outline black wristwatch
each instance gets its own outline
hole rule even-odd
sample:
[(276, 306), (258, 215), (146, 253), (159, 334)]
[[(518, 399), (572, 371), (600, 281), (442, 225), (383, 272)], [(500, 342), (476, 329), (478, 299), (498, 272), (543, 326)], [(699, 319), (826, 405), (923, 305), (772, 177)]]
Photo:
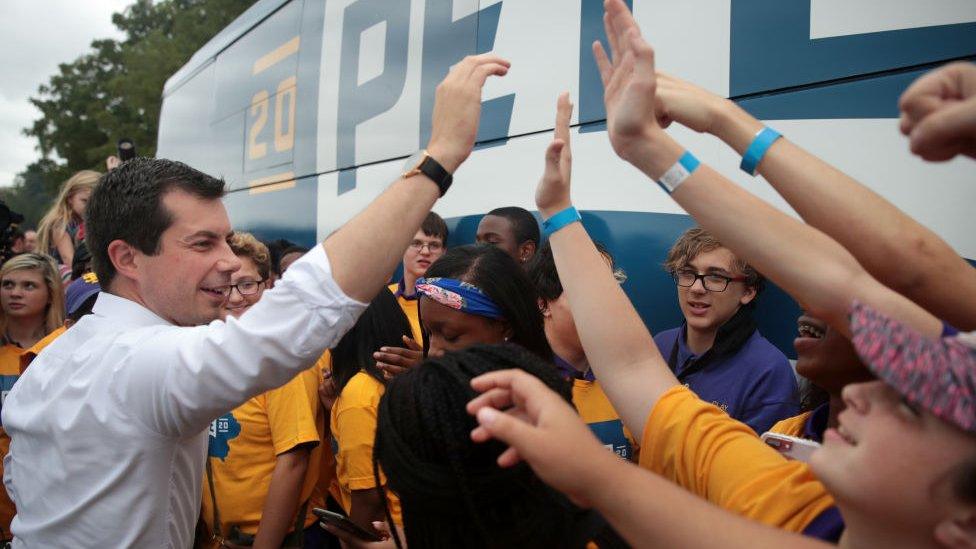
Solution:
[(449, 172), (436, 160), (428, 154), (426, 150), (421, 150), (409, 158), (406, 163), (402, 177), (408, 178), (422, 173), (435, 182), (440, 190), (440, 196), (443, 197), (453, 182), (453, 175)]

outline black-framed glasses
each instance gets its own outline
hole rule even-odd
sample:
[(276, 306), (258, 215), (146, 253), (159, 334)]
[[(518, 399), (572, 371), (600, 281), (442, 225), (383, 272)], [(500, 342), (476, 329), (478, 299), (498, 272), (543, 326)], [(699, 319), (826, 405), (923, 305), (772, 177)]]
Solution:
[(420, 252), (426, 246), (430, 253), (436, 253), (441, 251), (444, 247), (442, 243), (435, 241), (426, 242), (419, 240), (414, 240), (409, 244), (409, 248), (415, 251)]
[(715, 292), (724, 292), (731, 282), (744, 282), (748, 279), (745, 277), (730, 277), (712, 273), (704, 274), (700, 274), (691, 269), (679, 269), (672, 272), (672, 277), (677, 285), (681, 287), (690, 287), (694, 285), (697, 280), (701, 280), (703, 288), (708, 291)]
[(257, 281), (243, 281), (236, 284), (225, 286), (220, 288), (221, 293), (226, 297), (230, 296), (230, 295), (235, 288), (241, 296), (247, 296), (256, 294), (265, 282), (265, 279)]

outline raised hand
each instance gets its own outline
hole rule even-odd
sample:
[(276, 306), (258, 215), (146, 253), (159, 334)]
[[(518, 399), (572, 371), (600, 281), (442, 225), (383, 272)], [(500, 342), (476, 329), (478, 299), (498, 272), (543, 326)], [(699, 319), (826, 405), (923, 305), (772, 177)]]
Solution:
[(676, 122), (698, 132), (716, 134), (721, 118), (721, 112), (728, 102), (728, 100), (680, 79), (658, 71), (656, 75), (656, 116), (659, 125), (664, 128), (668, 127), (672, 121)]
[(492, 75), (505, 76), (511, 63), (490, 53), (466, 57), (452, 68), (446, 78), (436, 87), (435, 102), (432, 117), (432, 135), (427, 147), (428, 153), (452, 174), (470, 154), (475, 142), (480, 117), (482, 88), (487, 78)]
[(467, 404), (467, 411), (476, 417), (480, 424), (471, 433), (473, 441), (484, 442), (493, 437), (511, 446), (497, 458), (501, 467), (509, 467), (524, 459), (544, 482), (564, 493), (579, 505), (588, 506), (588, 491), (594, 487), (594, 471), (610, 471), (623, 462), (600, 444), (569, 403), (535, 377), (521, 370), (505, 370), (488, 373), (473, 379), (470, 385), (481, 394)]
[(570, 192), (570, 186), (572, 167), (572, 161), (569, 126), (573, 110), (573, 106), (569, 99), (569, 94), (565, 92), (559, 95), (557, 102), (557, 113), (554, 134), (554, 139), (546, 150), (545, 165), (545, 170), (536, 190), (536, 204), (541, 214), (547, 218), (565, 209), (571, 205)]
[(423, 351), (421, 346), (410, 337), (403, 336), (403, 341), (406, 347), (383, 347), (378, 351), (373, 353), (373, 357), (376, 361), (376, 366), (384, 372), (384, 377), (388, 380), (420, 364), (423, 360)]
[(976, 159), (976, 64), (963, 62), (949, 64), (926, 74), (915, 81), (902, 95), (899, 102), (901, 112), (900, 131), (910, 137), (910, 147), (912, 152), (929, 161), (945, 161), (961, 153)]
[(632, 162), (645, 153), (650, 141), (663, 132), (657, 120), (655, 109), (656, 80), (653, 49), (642, 37), (632, 15), (622, 0), (605, 0), (604, 24), (611, 50), (609, 57), (599, 41), (593, 42), (593, 51), (603, 82), (608, 131), (611, 143), (618, 156)]

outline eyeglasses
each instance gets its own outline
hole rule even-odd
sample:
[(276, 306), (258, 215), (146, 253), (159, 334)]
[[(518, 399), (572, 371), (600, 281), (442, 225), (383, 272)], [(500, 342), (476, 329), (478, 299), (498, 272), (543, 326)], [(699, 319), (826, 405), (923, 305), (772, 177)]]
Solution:
[(440, 252), (443, 248), (443, 244), (436, 241), (426, 242), (419, 240), (414, 240), (409, 244), (409, 248), (414, 251), (420, 252), (424, 247), (427, 247), (430, 253), (435, 253)]
[(672, 272), (672, 276), (678, 286), (683, 287), (690, 287), (694, 285), (697, 280), (701, 280), (703, 288), (708, 291), (715, 292), (725, 292), (730, 282), (743, 282), (747, 280), (746, 277), (729, 277), (717, 274), (700, 274), (693, 270), (689, 269), (680, 269)]
[(257, 281), (243, 281), (233, 285), (230, 285), (219, 288), (220, 291), (224, 297), (228, 297), (235, 288), (241, 296), (247, 296), (256, 294), (259, 290), (261, 286), (265, 283), (264, 279)]

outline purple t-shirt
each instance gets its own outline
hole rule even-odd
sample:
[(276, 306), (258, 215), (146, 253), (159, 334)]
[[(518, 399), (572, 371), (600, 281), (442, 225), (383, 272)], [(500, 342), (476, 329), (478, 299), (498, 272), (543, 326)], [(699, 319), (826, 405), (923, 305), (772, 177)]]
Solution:
[(703, 400), (712, 403), (726, 411), (730, 416), (748, 425), (758, 434), (768, 431), (776, 422), (797, 415), (800, 409), (797, 382), (793, 370), (786, 356), (761, 335), (757, 329), (734, 354), (714, 360), (704, 368), (691, 368), (697, 358), (686, 345), (683, 326), (656, 334), (654, 340), (666, 360), (677, 345), (675, 374), (680, 382), (687, 386)]

